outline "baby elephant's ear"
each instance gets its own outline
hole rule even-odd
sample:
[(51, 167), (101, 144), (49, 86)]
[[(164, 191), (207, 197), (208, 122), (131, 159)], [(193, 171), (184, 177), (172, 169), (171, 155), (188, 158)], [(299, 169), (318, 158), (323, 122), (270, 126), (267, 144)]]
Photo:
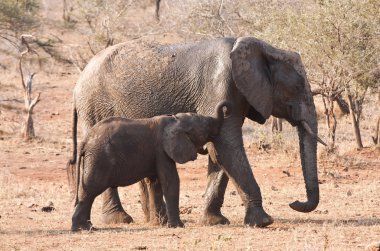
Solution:
[(163, 137), (163, 146), (165, 151), (170, 158), (176, 162), (181, 164), (197, 159), (197, 150), (195, 146), (186, 134), (180, 123), (177, 121), (173, 123), (166, 126), (164, 130)]

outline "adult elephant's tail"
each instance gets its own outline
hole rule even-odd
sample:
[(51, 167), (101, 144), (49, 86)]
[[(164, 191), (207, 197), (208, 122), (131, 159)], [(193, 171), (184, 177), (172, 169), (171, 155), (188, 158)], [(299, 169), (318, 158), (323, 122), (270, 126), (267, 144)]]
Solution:
[[(82, 169), (84, 164), (82, 162), (81, 164), (84, 154), (83, 150), (82, 152), (83, 146), (80, 152), (78, 163), (76, 166), (76, 176), (74, 173), (75, 168), (73, 171), (73, 175), (71, 177), (71, 186), (73, 191), (74, 189), (75, 193), (72, 195), (75, 195), (74, 199), (75, 197), (74, 207), (78, 204), (79, 200), (79, 193), (80, 175), (81, 171), (80, 169), (82, 163)], [(75, 180), (75, 184), (74, 182)]]
[(78, 117), (76, 107), (74, 102), (73, 106), (72, 123), (72, 133), (73, 149), (73, 153), (72, 158), (68, 161), (67, 166), (67, 174), (70, 192), (73, 196), (75, 193), (75, 188), (76, 184), (75, 179), (75, 169), (77, 158), (77, 127)]

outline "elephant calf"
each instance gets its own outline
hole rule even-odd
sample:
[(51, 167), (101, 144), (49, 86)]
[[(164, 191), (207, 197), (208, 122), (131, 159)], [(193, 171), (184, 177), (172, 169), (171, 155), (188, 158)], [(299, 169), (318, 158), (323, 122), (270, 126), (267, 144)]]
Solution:
[(161, 184), (165, 201), (169, 227), (183, 227), (179, 214), (179, 178), (175, 162), (184, 163), (197, 158), (197, 152), (203, 150), (203, 145), (217, 137), (224, 118), (224, 107), (229, 113), (230, 103), (222, 100), (216, 107), (216, 117), (201, 116), (194, 113), (179, 113), (175, 115), (164, 115), (146, 119), (133, 120), (117, 117), (112, 117), (105, 119), (98, 123), (89, 131), (81, 145), (75, 174), (69, 175), (69, 179), (76, 182), (76, 190), (75, 209), (72, 219), (72, 230), (90, 229), (92, 225), (90, 221), (91, 209), (94, 199), (108, 188), (112, 187), (127, 186), (135, 183), (146, 177), (157, 177)]

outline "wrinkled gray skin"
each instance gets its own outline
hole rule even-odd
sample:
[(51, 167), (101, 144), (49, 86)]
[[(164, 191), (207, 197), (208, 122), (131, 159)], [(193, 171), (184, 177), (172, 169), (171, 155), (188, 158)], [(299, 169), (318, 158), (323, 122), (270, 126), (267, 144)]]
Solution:
[[(230, 223), (221, 213), (225, 191), (229, 178), (233, 182), (246, 208), (244, 224), (265, 227), (274, 221), (263, 209), (260, 189), (254, 177), (243, 146), (242, 125), (246, 117), (262, 124), (271, 115), (285, 119), (298, 129), (300, 153), (307, 194), (307, 202), (296, 201), (290, 204), (293, 209), (302, 212), (309, 212), (315, 209), (319, 202), (319, 192), (316, 157), (317, 145), (317, 122), (313, 98), (300, 57), (297, 53), (281, 50), (253, 37), (241, 37), (239, 38), (222, 38), (186, 44), (170, 45), (158, 45), (136, 41), (119, 44), (104, 50), (93, 58), (82, 73), (74, 90), (74, 109), (73, 140), (76, 145), (76, 112), (85, 131), (101, 119), (111, 116), (121, 116), (129, 118), (142, 118), (162, 114), (184, 112), (196, 112), (203, 115), (211, 115), (216, 104), (222, 100), (229, 100), (233, 105), (232, 115), (226, 119), (216, 140), (207, 146), (209, 154), (208, 183), (205, 195), (205, 207), (202, 222), (209, 225)], [(154, 181), (142, 184), (142, 202), (147, 221), (157, 222), (163, 207), (162, 194)], [(108, 189), (104, 194), (103, 212), (106, 222), (128, 222), (132, 220), (122, 208), (116, 189)], [(76, 162), (75, 151), (71, 163)], [(309, 130), (305, 130), (306, 123)]]
[(96, 197), (110, 187), (128, 186), (137, 182), (146, 177), (157, 177), (160, 182), (165, 199), (169, 227), (183, 227), (184, 225), (180, 219), (179, 212), (179, 179), (175, 162), (182, 164), (196, 159), (198, 149), (203, 149), (203, 145), (217, 137), (224, 118), (223, 109), (224, 105), (229, 111), (228, 102), (222, 102), (216, 107), (217, 117), (200, 116), (194, 113), (180, 113), (176, 115), (164, 115), (146, 119), (132, 120), (119, 117), (111, 117), (103, 120), (90, 129), (81, 145), (76, 176), (69, 176), (70, 183), (76, 180), (76, 205), (72, 220), (72, 230), (76, 231), (81, 229), (90, 230), (92, 226), (90, 219), (92, 203)]

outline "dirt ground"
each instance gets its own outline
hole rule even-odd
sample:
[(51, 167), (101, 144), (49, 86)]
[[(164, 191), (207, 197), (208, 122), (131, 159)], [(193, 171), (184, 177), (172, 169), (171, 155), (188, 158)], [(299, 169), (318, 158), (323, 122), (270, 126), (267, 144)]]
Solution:
[[(371, 144), (372, 122), (371, 118), (380, 109), (374, 100), (367, 103), (361, 126), (363, 139), (366, 149), (356, 150), (349, 117), (339, 118), (337, 136), (337, 153), (328, 155), (320, 145), (318, 158), (321, 202), (315, 211), (305, 214), (294, 211), (287, 205), (296, 200), (306, 200), (305, 189), (299, 158), (297, 132), (286, 123), (282, 135), (272, 136), (269, 123), (263, 126), (247, 121), (243, 128), (246, 151), (256, 178), (261, 188), (265, 209), (275, 220), (274, 224), (266, 228), (251, 228), (243, 225), (244, 208), (233, 184), (229, 182), (222, 211), (231, 222), (229, 226), (202, 226), (199, 221), (203, 211), (203, 195), (207, 181), (207, 158), (201, 155), (196, 161), (178, 166), (181, 182), (180, 204), (181, 216), (186, 228), (174, 229), (149, 225), (144, 222), (137, 185), (119, 189), (124, 208), (134, 219), (134, 223), (123, 225), (106, 225), (102, 223), (100, 198), (96, 199), (92, 212), (92, 222), (100, 231), (74, 233), (70, 232), (73, 204), (69, 193), (65, 168), (72, 151), (71, 132), (71, 100), (73, 87), (78, 75), (75, 68), (52, 64), (49, 69), (36, 73), (33, 89), (34, 93), (41, 92), (41, 101), (35, 108), (34, 119), (37, 138), (30, 141), (24, 141), (20, 136), (21, 123), (24, 119), (23, 96), (17, 68), (14, 63), (7, 69), (0, 69), (0, 170), (0, 250), (285, 250), (363, 250), (372, 243), (380, 243), (380, 150)], [(322, 118), (319, 123), (320, 135), (326, 139), (327, 132)], [(259, 150), (259, 142), (271, 142), (271, 149)], [(45, 15), (53, 13), (48, 5)], [(60, 37), (70, 36), (61, 31)], [(53, 1), (43, 1), (44, 5)], [(55, 30), (46, 28), (50, 33)], [(55, 210), (45, 210), (50, 207)]]
[[(77, 74), (70, 74), (70, 69), (63, 69), (60, 74), (41, 74), (35, 85), (35, 93), (41, 92), (41, 102), (36, 106), (34, 117), (37, 138), (31, 141), (24, 141), (19, 134), (20, 124), (24, 116), (22, 107), (20, 86), (17, 76), (10, 77), (3, 82), (1, 97), (12, 101), (1, 101), (0, 170), (0, 250), (118, 250), (122, 249), (149, 250), (174, 250), (178, 249), (195, 250), (215, 249), (256, 250), (362, 250), (369, 244), (380, 240), (380, 183), (378, 171), (380, 167), (380, 150), (371, 146), (359, 151), (346, 146), (341, 153), (325, 157), (323, 149), (319, 148), (319, 172), (321, 200), (316, 211), (306, 214), (299, 213), (291, 210), (287, 204), (297, 199), (302, 200), (306, 199), (304, 186), (297, 148), (295, 130), (286, 125), (283, 134), (285, 144), (278, 149), (259, 150), (257, 143), (262, 137), (267, 137), (269, 125), (263, 126), (250, 122), (244, 124), (244, 136), (247, 153), (256, 177), (261, 187), (266, 211), (274, 217), (276, 223), (266, 228), (252, 228), (243, 225), (244, 209), (240, 198), (231, 182), (227, 189), (223, 212), (231, 221), (230, 226), (202, 226), (198, 222), (202, 214), (203, 204), (202, 195), (206, 187), (207, 159), (202, 156), (197, 160), (178, 167), (181, 180), (181, 196), (180, 200), (181, 216), (187, 227), (180, 229), (169, 229), (165, 227), (153, 227), (144, 222), (137, 185), (119, 189), (124, 207), (133, 216), (135, 223), (127, 225), (103, 225), (101, 218), (99, 197), (93, 208), (93, 224), (101, 230), (94, 232), (70, 233), (70, 228), (73, 205), (69, 195), (66, 177), (65, 166), (71, 152), (71, 93)], [(42, 208), (52, 204), (55, 210), (43, 213)], [(348, 134), (348, 141), (352, 143), (353, 137)], [(321, 124), (321, 135), (323, 135), (323, 121)]]

